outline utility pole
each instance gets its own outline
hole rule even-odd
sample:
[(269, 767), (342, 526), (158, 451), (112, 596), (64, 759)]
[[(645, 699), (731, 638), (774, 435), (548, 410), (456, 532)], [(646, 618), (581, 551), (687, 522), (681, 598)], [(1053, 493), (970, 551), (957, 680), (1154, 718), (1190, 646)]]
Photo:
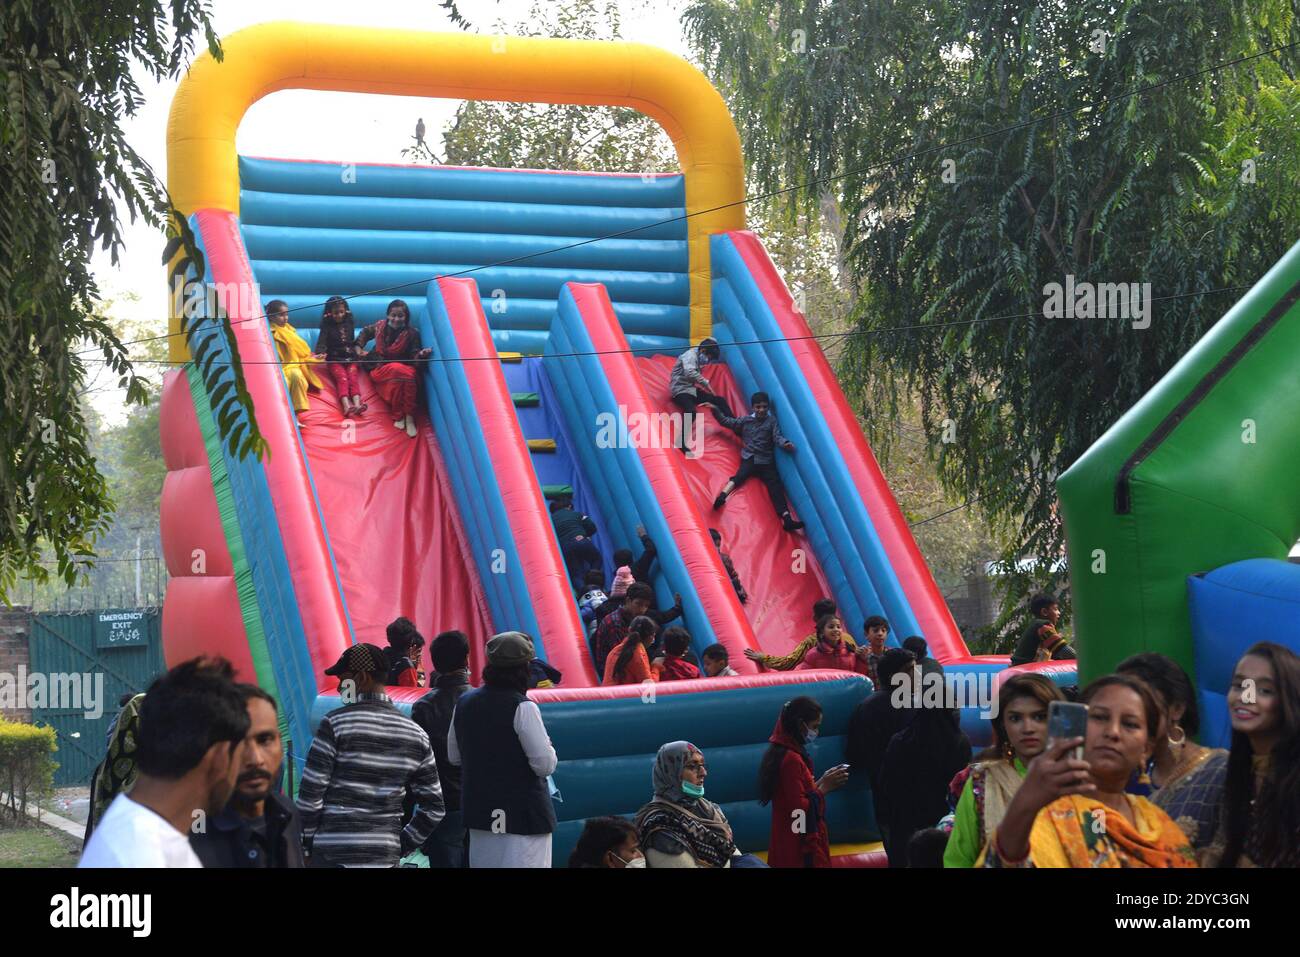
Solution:
[(142, 556), (141, 545), (141, 530), (142, 526), (135, 526), (136, 536), (135, 573), (135, 607), (139, 608), (142, 604), (142, 573), (141, 560)]

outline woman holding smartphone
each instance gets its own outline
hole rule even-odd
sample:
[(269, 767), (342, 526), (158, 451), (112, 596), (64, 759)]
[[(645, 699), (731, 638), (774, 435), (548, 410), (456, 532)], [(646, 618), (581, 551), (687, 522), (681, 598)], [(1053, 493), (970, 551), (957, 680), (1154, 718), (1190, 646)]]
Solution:
[(783, 706), (759, 770), (759, 802), (773, 805), (768, 857), (769, 867), (831, 867), (829, 836), (825, 818), (825, 795), (841, 787), (848, 780), (848, 766), (840, 765), (827, 771), (820, 779), (813, 779), (813, 762), (806, 748), (818, 735), (823, 716), (822, 708), (813, 698), (803, 696), (792, 699)]
[[(1030, 763), (1023, 784), (1009, 803), (1001, 825), (993, 831), (977, 865), (987, 867), (1154, 868), (1197, 867), (1196, 857), (1186, 836), (1166, 814), (1146, 798), (1125, 792), (1130, 776), (1150, 759), (1163, 716), (1153, 692), (1141, 681), (1128, 675), (1116, 674), (1097, 679), (1085, 689), (1080, 699), (1088, 706), (1085, 736), (1050, 742), (1048, 748)], [(1081, 758), (1074, 750), (1083, 745)]]
[(943, 856), (944, 866), (951, 868), (973, 868), (991, 832), (998, 826), (1027, 772), (1028, 764), (1044, 750), (1047, 742), (1048, 709), (1052, 701), (1065, 701), (1059, 688), (1046, 677), (1036, 674), (1017, 674), (1005, 681), (999, 690), (998, 711), (992, 722), (995, 744), (979, 755), (977, 762), (971, 765), (956, 806), (953, 830)]

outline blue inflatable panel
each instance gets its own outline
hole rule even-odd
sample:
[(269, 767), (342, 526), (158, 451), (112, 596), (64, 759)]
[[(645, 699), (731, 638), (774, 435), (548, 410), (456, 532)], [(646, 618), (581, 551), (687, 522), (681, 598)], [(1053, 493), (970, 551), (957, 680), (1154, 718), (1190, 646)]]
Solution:
[(679, 175), (626, 176), (325, 163), (241, 158), (241, 228), (264, 299), (284, 298), (297, 329), (318, 327), (325, 300), (334, 294), (347, 296), (358, 325), (381, 320), (392, 298), (408, 298), (414, 314), (422, 311), (426, 284), (440, 276), (469, 276), (477, 281), (497, 349), (539, 356), (544, 349), (560, 288), (567, 281), (604, 283), (632, 347), (670, 352), (688, 345), (690, 326), (684, 179)]
[(553, 236), (467, 234), (462, 232), (439, 232), (288, 227), (284, 226), (244, 226), (244, 234), (249, 256), (256, 259), (331, 262), (370, 262), (405, 263), (456, 262), (479, 266), (509, 260), (510, 264), (550, 268), (582, 268), (686, 273), (688, 258), (686, 241), (669, 240), (612, 239), (566, 248)]
[(449, 231), (482, 234), (501, 233), (552, 236), (558, 246), (597, 239), (680, 240), (684, 237), (684, 208), (653, 208), (641, 209), (589, 206), (559, 206), (533, 202), (487, 203), (479, 201), (379, 198), (356, 194), (324, 197), (260, 192), (240, 189), (241, 220), (249, 225), (274, 225), (294, 227)]
[[(542, 714), (561, 761), (553, 777), (563, 800), (555, 804), (559, 824), (553, 838), (553, 861), (557, 867), (566, 863), (587, 817), (614, 813), (630, 817), (652, 797), (652, 770), (657, 749), (667, 741), (688, 740), (703, 751), (708, 764), (707, 797), (721, 805), (731, 824), (738, 847), (747, 852), (766, 850), (770, 837), (771, 809), (757, 803), (758, 768), (784, 701), (801, 694), (815, 698), (825, 710), (821, 733), (811, 750), (816, 776), (844, 760), (844, 739), (852, 710), (867, 694), (871, 684), (859, 675), (797, 686), (778, 685), (711, 692), (660, 696), (648, 703), (640, 698), (542, 704)], [(855, 775), (848, 786), (828, 796), (827, 818), (832, 843), (859, 843), (878, 839), (868, 784), (862, 775)]]
[(1300, 655), (1300, 565), (1274, 559), (1252, 559), (1236, 562), (1188, 579), (1188, 595), (1196, 669), (1194, 680), (1200, 694), (1201, 718), (1201, 743), (1213, 747), (1229, 747), (1231, 730), (1226, 701), (1235, 665), (1249, 646), (1263, 639), (1281, 644)]
[(430, 199), (455, 199), (485, 202), (529, 201), (556, 204), (579, 204), (636, 207), (685, 206), (685, 181), (681, 173), (640, 175), (602, 174), (480, 168), (362, 164), (239, 157), (240, 184), (245, 189), (281, 193), (343, 196), (408, 197)]
[[(278, 260), (255, 260), (252, 265), (262, 287), (290, 294), (310, 294), (326, 289), (343, 296), (369, 295), (380, 289), (388, 299), (420, 295), (432, 280), (442, 276), (457, 276), (472, 268), (464, 263), (386, 263), (302, 262)], [(542, 268), (523, 265), (476, 267), (472, 276), (490, 298), (494, 290), (501, 289), (510, 297), (556, 299), (565, 282), (602, 283), (608, 287), (612, 300), (684, 306), (689, 305), (689, 286), (686, 274), (563, 268)]]
[(593, 540), (603, 557), (602, 567), (607, 585), (613, 581), (612, 554), (614, 550), (611, 534), (594, 489), (583, 472), (579, 469), (573, 453), (574, 441), (569, 432), (556, 393), (545, 372), (540, 357), (530, 357), (516, 363), (507, 363), (502, 366), (507, 387), (512, 392), (537, 393), (540, 397), (538, 406), (516, 408), (516, 412), (524, 439), (547, 438), (556, 440), (554, 452), (532, 453), (532, 464), (540, 485), (569, 485), (573, 490), (573, 501), (576, 509), (588, 515), (598, 527)]

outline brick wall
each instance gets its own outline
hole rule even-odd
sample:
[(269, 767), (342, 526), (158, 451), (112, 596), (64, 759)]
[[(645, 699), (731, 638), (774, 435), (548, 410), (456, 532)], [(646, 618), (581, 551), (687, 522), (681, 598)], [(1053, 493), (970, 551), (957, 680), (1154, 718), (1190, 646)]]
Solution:
[[(30, 628), (30, 610), (25, 607), (7, 608), (0, 604), (0, 673), (9, 676), (5, 682), (17, 681), (20, 664), (25, 670), (30, 668), (29, 636)], [(15, 711), (7, 708), (0, 716), (7, 720), (30, 722), (32, 717), (30, 711), (24, 707)]]

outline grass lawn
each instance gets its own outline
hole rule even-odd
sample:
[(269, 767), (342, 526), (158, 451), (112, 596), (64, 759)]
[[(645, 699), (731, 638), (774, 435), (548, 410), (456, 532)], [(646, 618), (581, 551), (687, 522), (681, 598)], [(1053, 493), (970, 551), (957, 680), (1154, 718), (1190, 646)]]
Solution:
[(81, 842), (64, 833), (48, 827), (33, 825), (18, 827), (7, 826), (0, 829), (0, 868), (41, 868), (74, 867), (80, 855)]

